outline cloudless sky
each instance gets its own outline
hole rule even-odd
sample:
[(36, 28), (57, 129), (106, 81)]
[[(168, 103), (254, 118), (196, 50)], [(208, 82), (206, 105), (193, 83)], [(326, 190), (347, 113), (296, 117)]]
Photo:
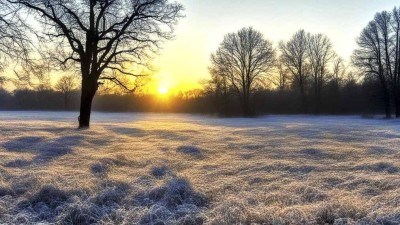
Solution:
[(215, 51), (226, 33), (234, 32), (244, 27), (251, 26), (260, 31), (277, 46), (279, 40), (288, 40), (297, 30), (302, 29), (314, 33), (324, 33), (331, 39), (338, 54), (348, 61), (356, 45), (355, 40), (361, 31), (374, 16), (378, 12), (385, 10), (391, 10), (396, 6), (400, 6), (400, 2), (396, 0), (179, 0), (185, 7), (185, 13), (186, 17), (182, 19), (176, 28), (176, 36), (174, 40), (166, 42), (160, 54), (154, 61), (154, 65), (158, 68), (157, 77), (160, 86), (166, 86), (170, 88), (193, 88), (198, 81), (209, 78), (208, 70), (210, 54)]

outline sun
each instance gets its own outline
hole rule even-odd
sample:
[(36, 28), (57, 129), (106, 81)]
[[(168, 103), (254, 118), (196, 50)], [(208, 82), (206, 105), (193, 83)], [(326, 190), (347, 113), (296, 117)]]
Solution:
[(158, 92), (160, 95), (164, 95), (168, 94), (168, 90), (169, 91), (167, 87), (163, 86), (162, 86), (158, 88)]

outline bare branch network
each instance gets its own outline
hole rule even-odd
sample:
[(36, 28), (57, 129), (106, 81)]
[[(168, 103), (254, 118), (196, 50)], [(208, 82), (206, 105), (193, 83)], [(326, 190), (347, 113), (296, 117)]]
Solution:
[[(13, 15), (29, 15), (28, 18), (34, 18), (36, 23), (42, 25), (33, 29), (39, 40), (41, 53), (45, 55), (54, 64), (65, 70), (75, 65), (79, 66), (83, 76), (92, 76), (100, 80), (104, 79), (118, 83), (123, 83), (116, 74), (135, 77), (142, 75), (139, 71), (135, 70), (139, 65), (146, 66), (148, 57), (159, 49), (160, 43), (173, 37), (173, 28), (177, 21), (181, 17), (182, 5), (178, 4), (170, 4), (165, 0), (144, 0), (136, 1), (114, 0), (101, 0), (83, 1), (57, 0), (53, 1), (43, 0), (7, 0), (10, 10), (21, 9)], [(122, 86), (129, 90), (128, 83)]]

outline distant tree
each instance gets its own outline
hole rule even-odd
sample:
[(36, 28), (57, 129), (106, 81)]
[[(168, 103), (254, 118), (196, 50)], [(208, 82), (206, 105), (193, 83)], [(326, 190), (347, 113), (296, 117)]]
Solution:
[(248, 28), (244, 28), (236, 33), (227, 34), (216, 52), (211, 55), (211, 65), (210, 70), (216, 77), (226, 78), (230, 85), (236, 92), (239, 96), (242, 110), (244, 116), (251, 116), (250, 104), (250, 100), (257, 83), (265, 79), (274, 66), (275, 58), (275, 51), (271, 42), (265, 39), (261, 33), (250, 27)]
[(70, 75), (64, 75), (66, 76), (62, 76), (58, 81), (55, 86), (55, 89), (63, 94), (64, 106), (64, 110), (68, 110), (69, 108), (69, 100), (71, 96), (71, 95), (77, 87), (77, 82), (75, 77)]
[(142, 75), (136, 66), (145, 66), (145, 60), (150, 53), (157, 50), (161, 41), (172, 37), (174, 25), (182, 15), (183, 6), (178, 3), (171, 3), (167, 0), (141, 0), (136, 1), (114, 0), (58, 0), (54, 1), (44, 0), (4, 0), (7, 6), (12, 8), (11, 15), (27, 14), (29, 19), (35, 19), (31, 26), (40, 39), (40, 43), (46, 43), (45, 50), (40, 52), (61, 68), (65, 70), (76, 66), (81, 76), (81, 98), (79, 128), (89, 127), (92, 101), (98, 89), (99, 84), (103, 81), (113, 82), (128, 90), (132, 90), (128, 83), (123, 82), (119, 77), (126, 76), (134, 78)]
[(393, 95), (396, 112), (396, 117), (400, 117), (400, 9), (394, 8), (395, 9), (391, 12), (384, 11), (375, 15), (374, 19), (363, 30), (357, 41), (358, 47), (354, 52), (353, 57), (353, 63), (362, 71), (363, 71), (367, 79), (375, 79), (380, 82), (385, 108), (385, 113), (387, 118), (391, 118), (391, 107), (392, 97)]
[(210, 66), (209, 71), (210, 75), (211, 73), (211, 79), (208, 83), (208, 91), (214, 94), (216, 107), (219, 114), (223, 115), (225, 116), (229, 114), (230, 94), (230, 87), (228, 83), (228, 78), (226, 74), (219, 74), (217, 70), (217, 68), (211, 68)]
[(189, 100), (199, 98), (203, 95), (203, 91), (200, 89), (196, 89), (198, 88), (194, 89), (183, 91), (178, 92), (177, 97), (184, 100)]
[(328, 79), (329, 71), (328, 64), (333, 61), (335, 57), (335, 53), (331, 42), (328, 37), (322, 34), (317, 34), (313, 35), (309, 34), (308, 40), (308, 44), (307, 53), (310, 65), (310, 70), (313, 81), (314, 97), (314, 113), (319, 114), (320, 112), (321, 97), (322, 89), (324, 85)]
[(281, 93), (287, 89), (289, 85), (289, 80), (291, 79), (290, 70), (283, 65), (282, 61), (279, 61), (277, 65), (277, 70), (278, 68), (277, 75), (277, 79), (274, 79), (276, 80), (272, 82), (278, 87), (278, 89)]
[(344, 80), (346, 77), (347, 72), (346, 69), (346, 64), (342, 57), (336, 57), (333, 62), (333, 68), (332, 79), (335, 84), (338, 89)]
[(281, 55), (280, 60), (285, 67), (289, 70), (294, 80), (293, 84), (298, 86), (300, 92), (302, 104), (302, 110), (304, 114), (308, 111), (306, 95), (307, 83), (308, 78), (309, 74), (309, 68), (308, 57), (307, 53), (309, 45), (309, 38), (307, 34), (304, 30), (300, 30), (295, 33), (289, 41), (285, 42), (280, 42), (279, 46)]

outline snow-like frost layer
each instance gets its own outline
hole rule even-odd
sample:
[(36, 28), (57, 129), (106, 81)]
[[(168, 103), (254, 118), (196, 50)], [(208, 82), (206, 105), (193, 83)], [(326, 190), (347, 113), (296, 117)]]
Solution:
[(400, 224), (400, 120), (365, 119), (355, 116), (330, 117), (294, 116), (270, 116), (252, 119), (231, 118), (223, 119), (200, 116), (171, 114), (93, 113), (93, 124), (90, 130), (76, 130), (77, 114), (58, 112), (0, 112), (0, 224), (334, 224)]

